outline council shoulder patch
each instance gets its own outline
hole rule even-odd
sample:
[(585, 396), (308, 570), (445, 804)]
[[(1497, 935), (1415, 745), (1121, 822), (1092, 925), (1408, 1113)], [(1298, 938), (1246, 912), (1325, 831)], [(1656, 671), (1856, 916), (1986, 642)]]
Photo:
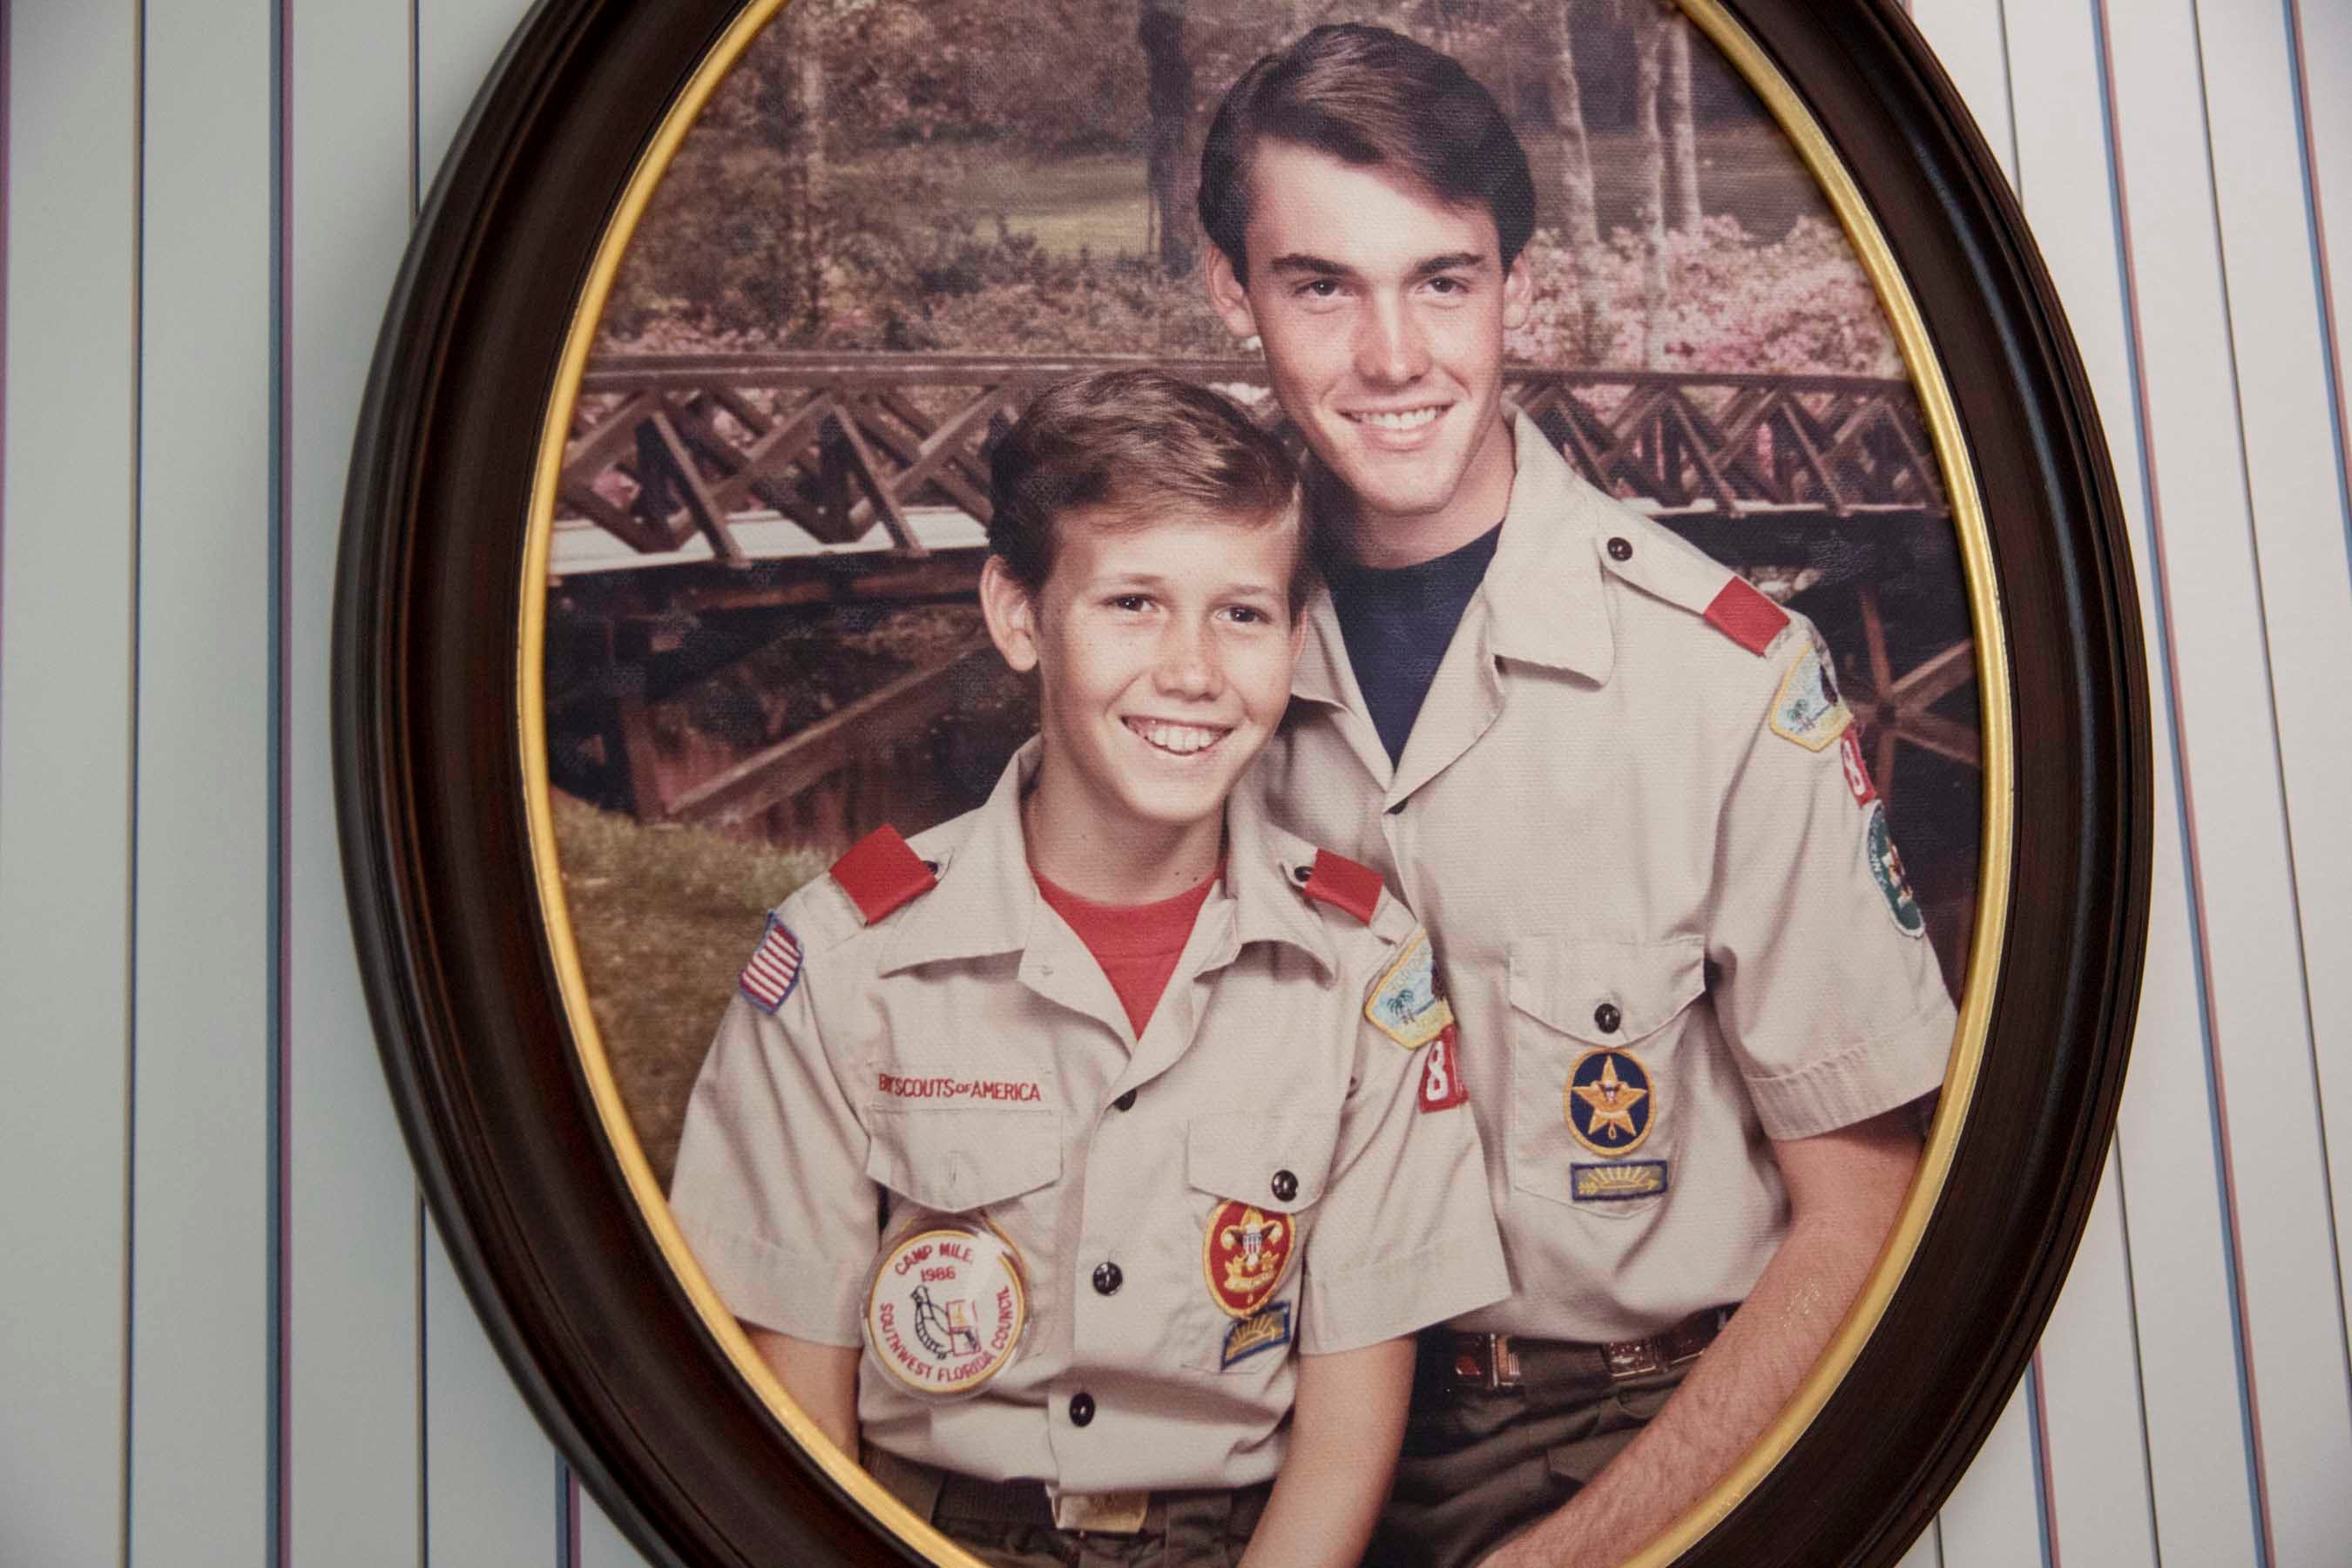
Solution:
[(1884, 801), (1874, 801), (1870, 805), (1864, 851), (1871, 870), (1897, 929), (1909, 938), (1922, 938), (1925, 931), (1924, 915), (1908, 883), (1900, 856), (1892, 839)]
[(1280, 1212), (1267, 1214), (1238, 1199), (1221, 1202), (1210, 1214), (1203, 1242), (1203, 1271), (1211, 1295), (1222, 1311), (1240, 1320), (1255, 1314), (1280, 1285), (1295, 1249), (1295, 1220)]
[(1589, 1149), (1609, 1157), (1630, 1152), (1643, 1144), (1654, 1124), (1658, 1104), (1645, 1066), (1628, 1050), (1597, 1047), (1580, 1056), (1570, 1070), (1563, 1100), (1565, 1119), (1573, 1135)]
[(803, 963), (803, 949), (796, 936), (772, 913), (761, 941), (739, 976), (739, 991), (763, 1012), (772, 1016), (796, 986)]
[(1026, 1279), (1018, 1253), (1009, 1239), (985, 1224), (950, 1223), (904, 1232), (884, 1248), (868, 1280), (863, 1323), (867, 1351), (898, 1387), (919, 1396), (940, 1401), (974, 1394), (1018, 1355), (1027, 1324)]
[(1287, 1302), (1276, 1302), (1232, 1324), (1225, 1334), (1219, 1369), (1228, 1368), (1249, 1356), (1286, 1344), (1291, 1341), (1291, 1305)]
[(1416, 930), (1375, 984), (1364, 1008), (1366, 1018), (1397, 1044), (1410, 1049), (1427, 1044), (1454, 1021), (1448, 1001), (1438, 993), (1433, 951), (1425, 930)]
[(1769, 716), (1769, 728), (1776, 733), (1811, 751), (1819, 752), (1834, 742), (1849, 727), (1853, 717), (1838, 691), (1827, 651), (1817, 639), (1811, 642), (1785, 673), (1775, 696)]

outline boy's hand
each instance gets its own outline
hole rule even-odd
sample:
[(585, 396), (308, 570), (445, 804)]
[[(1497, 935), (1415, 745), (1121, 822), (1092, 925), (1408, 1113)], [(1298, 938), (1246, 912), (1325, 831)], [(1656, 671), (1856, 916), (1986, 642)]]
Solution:
[(1242, 1559), (1242, 1568), (1301, 1565), (1349, 1568), (1360, 1561), (1388, 1491), (1403, 1432), (1414, 1361), (1414, 1341), (1408, 1335), (1345, 1352), (1300, 1355), (1290, 1446), (1263, 1518)]

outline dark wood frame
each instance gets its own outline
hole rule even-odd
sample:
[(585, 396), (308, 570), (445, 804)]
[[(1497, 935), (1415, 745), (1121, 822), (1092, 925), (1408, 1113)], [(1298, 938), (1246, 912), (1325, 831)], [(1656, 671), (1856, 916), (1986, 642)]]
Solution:
[[(537, 910), (515, 701), (520, 562), (542, 420), (572, 310), (607, 219), (665, 114), (743, 0), (543, 0), (505, 55), (443, 172), (400, 277), (361, 422), (346, 506), (332, 675), (338, 796), (352, 912), (386, 1070), (424, 1186), (460, 1275), (521, 1390), (558, 1443), (635, 1542), (661, 1561), (717, 1564), (886, 1563), (913, 1554), (878, 1536), (789, 1440), (693, 1312), (624, 1182), (586, 1089)], [(1845, 1380), (1780, 1463), (1683, 1562), (1746, 1564), (1892, 1562), (1934, 1513), (2000, 1413), (2049, 1312), (2092, 1203), (2115, 1117), (2140, 973), (2151, 840), (2147, 702), (2128, 554), (2107, 457), (2082, 368), (2016, 205), (1954, 90), (1893, 0), (1726, 0), (1808, 102), (1862, 187), (1916, 294), (1977, 458), (2005, 616), (2018, 742), (2011, 901), (1982, 1077), (1915, 1262)]]

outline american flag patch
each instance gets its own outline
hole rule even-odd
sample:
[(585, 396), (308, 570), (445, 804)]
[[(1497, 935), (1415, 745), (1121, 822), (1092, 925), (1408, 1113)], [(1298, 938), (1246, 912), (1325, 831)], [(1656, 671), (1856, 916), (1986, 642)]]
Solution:
[(772, 916), (761, 942), (739, 977), (739, 988), (747, 998), (767, 1014), (773, 1015), (791, 993), (797, 981), (802, 963), (802, 946), (788, 928)]

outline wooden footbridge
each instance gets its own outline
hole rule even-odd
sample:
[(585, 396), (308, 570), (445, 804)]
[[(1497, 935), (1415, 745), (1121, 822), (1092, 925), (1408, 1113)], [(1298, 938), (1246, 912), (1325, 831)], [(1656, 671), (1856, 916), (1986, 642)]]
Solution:
[[(562, 469), (550, 567), (563, 607), (603, 623), (611, 647), (662, 651), (662, 625), (705, 613), (787, 606), (970, 601), (985, 552), (986, 445), (1044, 386), (1088, 368), (1147, 363), (1221, 388), (1272, 425), (1280, 420), (1261, 361), (766, 353), (602, 357), (588, 369)], [(1856, 584), (1868, 672), (1847, 695), (1878, 740), (1881, 779), (1892, 774), (1897, 738), (1974, 765), (1975, 732), (1926, 710), (1972, 674), (1967, 642), (1944, 645), (1904, 675), (1895, 674), (1874, 588), (1889, 551), (1948, 534), (1949, 510), (1908, 383), (1868, 378), (1511, 368), (1506, 392), (1585, 477), (1734, 566), (1810, 573), (1810, 583)], [(640, 816), (668, 818), (731, 817), (760, 810), (820, 777), (855, 745), (929, 722), (942, 710), (942, 672), (980, 654), (967, 647), (666, 799), (641, 784), (633, 791)], [(621, 726), (630, 729), (631, 694), (620, 691)]]

